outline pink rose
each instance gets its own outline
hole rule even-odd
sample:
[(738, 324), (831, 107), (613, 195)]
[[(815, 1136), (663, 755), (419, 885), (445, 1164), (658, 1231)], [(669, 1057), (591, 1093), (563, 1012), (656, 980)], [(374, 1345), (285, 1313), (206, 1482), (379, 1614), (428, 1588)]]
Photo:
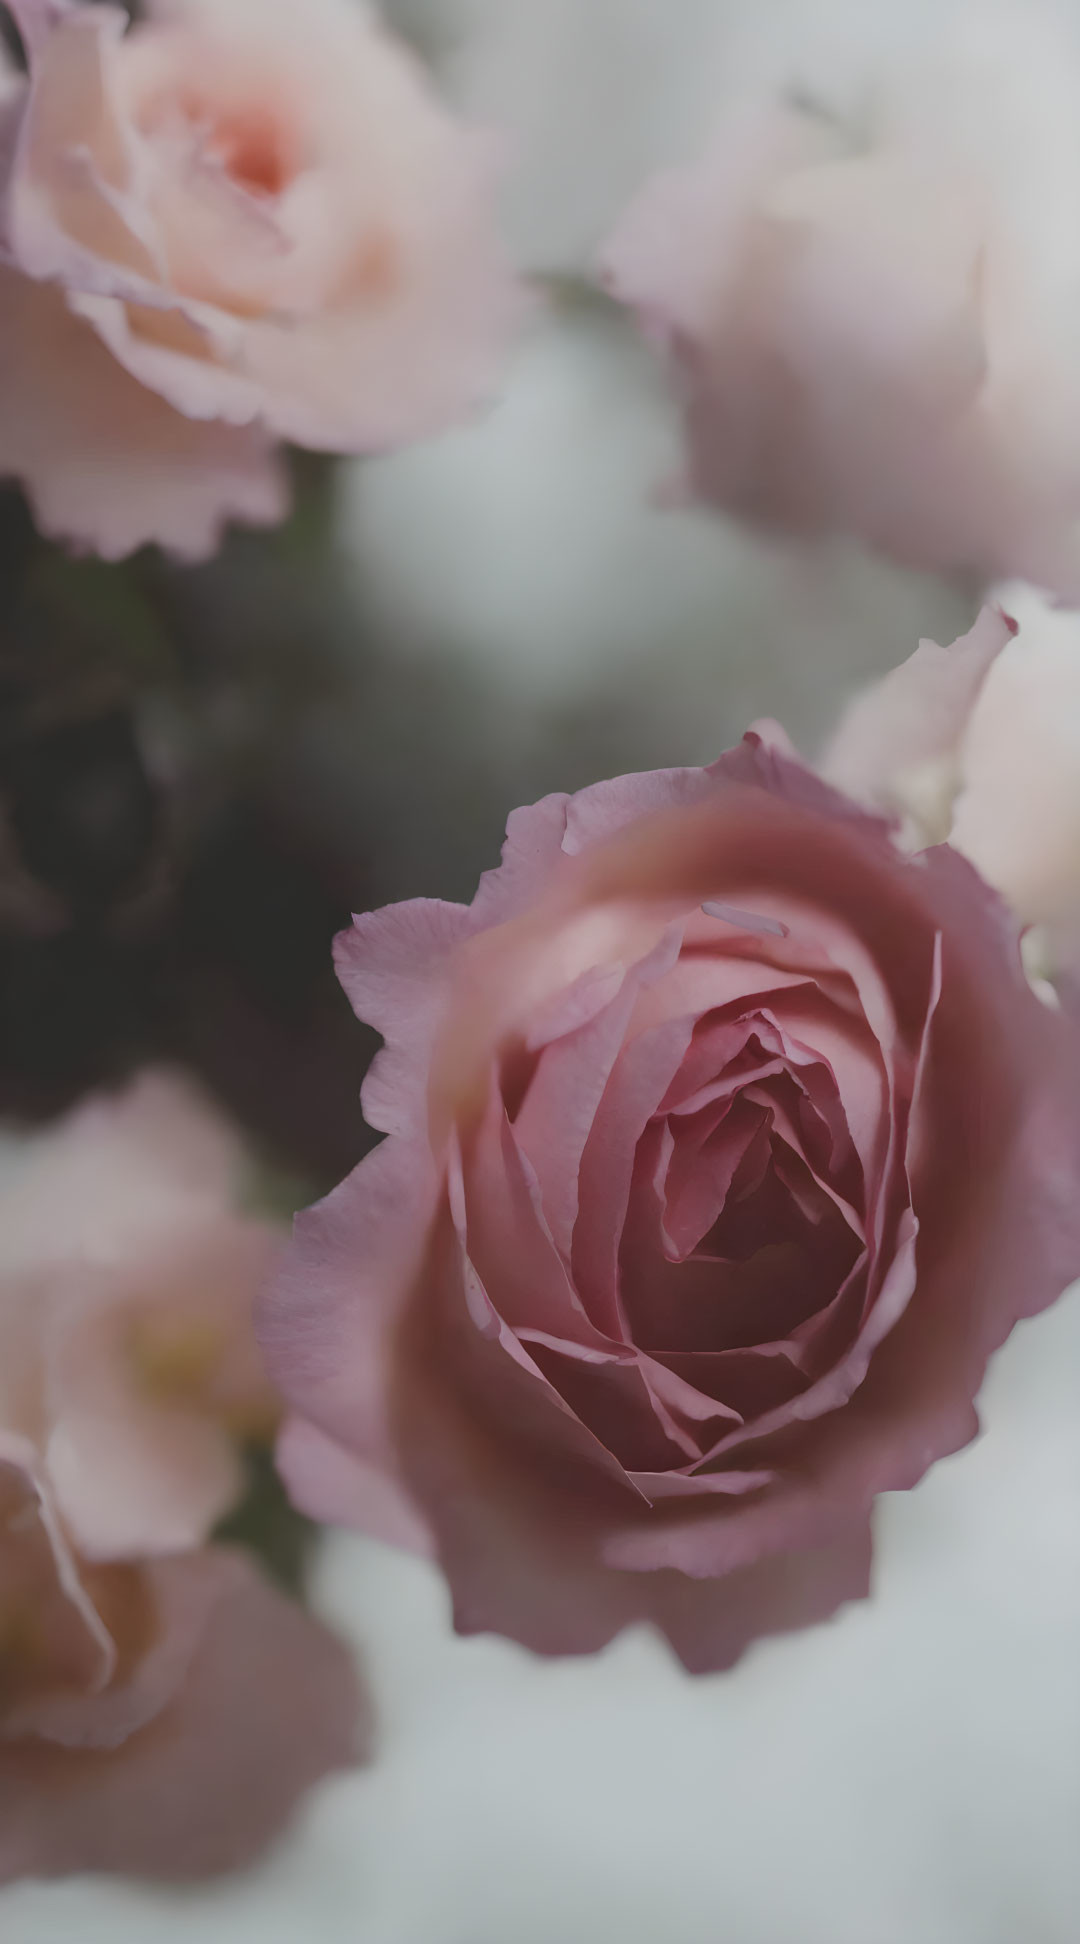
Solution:
[(32, 1476), (0, 1446), (0, 1626), (5, 1658), (5, 1689), (0, 1708), (0, 1885), (17, 1877), (108, 1871), (180, 1880), (242, 1866), (284, 1828), (301, 1793), (331, 1771), (349, 1766), (363, 1753), (356, 1678), (348, 1653), (325, 1628), (268, 1583), (241, 1552), (216, 1546), (133, 1567), (98, 1568), (72, 1592), (70, 1560), (51, 1555)]
[(242, 1494), (241, 1440), (272, 1435), (278, 1407), (252, 1333), (253, 1299), (281, 1241), (278, 1228), (237, 1212), (245, 1165), (239, 1142), (209, 1104), (179, 1077), (151, 1071), (118, 1096), (89, 1102), (33, 1144), (0, 1199), (0, 1429), (26, 1438), (36, 1451), (50, 1500), (82, 1557), (98, 1561), (142, 1559), (200, 1545)]
[(45, 529), (117, 556), (151, 536), (191, 557), (210, 551), (224, 517), (271, 521), (283, 513), (285, 490), (274, 443), (281, 438), (326, 451), (370, 452), (440, 429), (479, 403), (490, 385), (520, 301), (495, 239), (490, 142), (458, 127), (433, 99), (419, 70), (355, 0), (157, 0), (133, 28), (117, 8), (55, 0), (16, 0), (13, 9), (29, 53), (29, 83), (8, 79), (6, 227), (12, 269), (1, 272), (0, 467), (24, 478)]
[(759, 1634), (809, 1623), (868, 1590), (871, 1503), (880, 1491), (909, 1487), (978, 1429), (973, 1401), (990, 1352), (1080, 1272), (1080, 1116), (1075, 1035), (1027, 987), (1007, 913), (967, 863), (946, 847), (908, 858), (888, 830), (803, 769), (778, 735), (753, 734), (711, 768), (629, 776), (514, 813), (500, 869), (486, 875), (470, 908), (418, 900), (359, 918), (339, 943), (339, 973), (356, 1010), (386, 1037), (363, 1089), (366, 1117), (388, 1137), (338, 1190), (304, 1216), (261, 1309), (260, 1336), (295, 1415), (280, 1457), (298, 1503), (389, 1538), (433, 1547), (449, 1579), (459, 1630), (494, 1629), (546, 1654), (597, 1649), (629, 1621), (653, 1620), (692, 1670), (724, 1668)]
[(252, 1299), (278, 1245), (278, 1231), (233, 1211), (242, 1160), (235, 1139), (198, 1095), (167, 1075), (147, 1075), (118, 1098), (89, 1104), (31, 1147), (0, 1199), (0, 1879), (96, 1868), (185, 1876), (243, 1862), (280, 1828), (302, 1788), (354, 1752), (358, 1694), (346, 1653), (321, 1627), (264, 1582), (244, 1557), (204, 1543), (243, 1490), (239, 1441), (270, 1432), (277, 1411), (251, 1331)]
[(1080, 595), (1078, 423), (1080, 391), (1071, 300), (1074, 248), (1066, 213), (1080, 177), (1074, 130), (1076, 58), (1045, 24), (1018, 15), (1019, 41), (1004, 32), (964, 49), (955, 63), (894, 76), (848, 125), (821, 112), (766, 103), (733, 115), (698, 159), (648, 182), (605, 249), (605, 279), (671, 361), (686, 404), (688, 491), (755, 523), (798, 534), (851, 533), (910, 565), (1020, 575)]

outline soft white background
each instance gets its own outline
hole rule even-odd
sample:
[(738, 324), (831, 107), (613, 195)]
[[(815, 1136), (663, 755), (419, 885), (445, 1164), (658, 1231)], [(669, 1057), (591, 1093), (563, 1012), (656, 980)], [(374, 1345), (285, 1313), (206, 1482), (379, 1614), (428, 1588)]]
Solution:
[(317, 1599), (362, 1651), (382, 1715), (382, 1757), (369, 1772), (325, 1785), (287, 1846), (250, 1879), (184, 1896), (85, 1882), (9, 1891), (0, 1901), (3, 1944), (493, 1944), (1074, 1944), (1080, 1930), (1080, 1411), (1080, 1289), (1048, 1316), (1020, 1329), (998, 1361), (985, 1396), (986, 1436), (909, 1496), (881, 1503), (876, 1598), (815, 1633), (759, 1646), (733, 1675), (692, 1681), (645, 1632), (626, 1637), (594, 1662), (543, 1665), (501, 1641), (457, 1641), (448, 1633), (444, 1595), (431, 1569), (350, 1537), (330, 1540), (320, 1566)]
[[(757, 1648), (733, 1676), (693, 1682), (642, 1632), (586, 1664), (540, 1665), (504, 1642), (454, 1640), (439, 1579), (426, 1567), (351, 1538), (330, 1538), (320, 1561), (316, 1599), (362, 1654), (381, 1719), (380, 1759), (370, 1771), (325, 1785), (282, 1850), (249, 1879), (182, 1896), (101, 1882), (20, 1888), (0, 1896), (1, 1944), (634, 1944), (1078, 1944), (1080, 1919), (1080, 1291), (1018, 1334), (999, 1359), (983, 1401), (987, 1436), (908, 1497), (881, 1504), (875, 1600), (810, 1635)], [(780, 714), (809, 751), (853, 683), (909, 653), (921, 632), (947, 639), (971, 619), (970, 597), (837, 546), (813, 553), (746, 536), (720, 522), (656, 511), (648, 495), (677, 453), (672, 407), (647, 356), (602, 309), (565, 295), (527, 334), (502, 401), (484, 421), (418, 452), (343, 471), (338, 530), (353, 566), (357, 615), (375, 630), (387, 671), (379, 697), (335, 716), (312, 760), (312, 780), (358, 808), (402, 796), (382, 835), (387, 884), (453, 894), (476, 868), (469, 749), (477, 748), (506, 805), (606, 768), (709, 758), (762, 711)], [(446, 85), (470, 111), (513, 130), (505, 219), (518, 257), (533, 269), (564, 278), (582, 267), (621, 205), (651, 166), (692, 151), (716, 105), (755, 77), (797, 82), (835, 96), (934, 42), (961, 8), (903, 0), (636, 0), (395, 0), (396, 18), (440, 61)], [(409, 718), (438, 668), (438, 722)], [(449, 768), (409, 763), (441, 737), (455, 753)], [(964, 9), (991, 46), (999, 8)]]

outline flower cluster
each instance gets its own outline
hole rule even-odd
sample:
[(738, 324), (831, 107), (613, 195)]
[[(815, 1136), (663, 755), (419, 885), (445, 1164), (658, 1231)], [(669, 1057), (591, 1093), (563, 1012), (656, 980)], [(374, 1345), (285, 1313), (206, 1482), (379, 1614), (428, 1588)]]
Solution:
[[(360, 1095), (376, 1146), (286, 1233), (257, 1206), (241, 1138), (180, 1071), (154, 1067), (0, 1151), (0, 1879), (97, 1869), (191, 1878), (247, 1863), (281, 1830), (307, 1786), (367, 1754), (367, 1704), (348, 1649), (266, 1572), (250, 1523), (261, 1489), (294, 1540), (308, 1519), (350, 1526), (438, 1562), (460, 1632), (495, 1631), (543, 1655), (589, 1652), (647, 1621), (694, 1674), (729, 1669), (755, 1640), (824, 1620), (870, 1591), (874, 1506), (976, 1436), (978, 1393), (992, 1353), (1080, 1275), (1080, 622), (1061, 602), (1080, 599), (1080, 257), (1059, 263), (1025, 224), (986, 123), (910, 79), (870, 115), (770, 99), (728, 119), (702, 156), (644, 184), (593, 267), (589, 325), (658, 343), (685, 410), (685, 497), (784, 535), (852, 535), (903, 562), (975, 577), (979, 618), (951, 647), (929, 643), (848, 703), (816, 764), (767, 721), (710, 765), (623, 775), (513, 811), (502, 856), (467, 905), (420, 898), (361, 912), (335, 945), (338, 976), (356, 1015), (383, 1038)], [(413, 57), (358, 0), (148, 0), (133, 13), (89, 0), (10, 0), (23, 56), (0, 67), (0, 475), (21, 483), (41, 538), (117, 561), (151, 540), (190, 562), (214, 552), (229, 521), (272, 525), (288, 510), (287, 447), (371, 455), (437, 433), (477, 410), (500, 372), (523, 298), (496, 236), (493, 140), (456, 122)], [(186, 879), (141, 870), (159, 820), (125, 689), (123, 789), (107, 765), (75, 777), (67, 724), (114, 704), (108, 679), (68, 712), (6, 652), (57, 554), (32, 536), (0, 599), (3, 646), (0, 755), (56, 824), (41, 838), (14, 783), (0, 774), (0, 949), (51, 873), (43, 948), (139, 925), (162, 991), (184, 981)], [(231, 1079), (256, 1045), (280, 1099), (274, 1136), (307, 1106), (326, 1122), (338, 1043), (282, 1006), (281, 1032), (234, 1037)], [(102, 880), (143, 884), (149, 916), (81, 895), (79, 837), (115, 829)], [(291, 686), (263, 711), (238, 678), (190, 767), (210, 771), (220, 718), (282, 721)], [(1074, 117), (1022, 169), (1080, 181)], [(232, 1039), (238, 977), (221, 1027), (194, 1043), (151, 1006), (167, 1054)], [(223, 920), (245, 972), (268, 952), (239, 901)], [(244, 816), (253, 765), (213, 777), (207, 796)], [(303, 1200), (363, 1148), (321, 1145)], [(43, 786), (28, 722), (62, 731)], [(64, 565), (128, 589), (180, 578)], [(317, 969), (350, 1031), (329, 967), (338, 876)], [(275, 946), (291, 919), (276, 878), (266, 899)], [(218, 923), (224, 873), (214, 880), (191, 928)]]

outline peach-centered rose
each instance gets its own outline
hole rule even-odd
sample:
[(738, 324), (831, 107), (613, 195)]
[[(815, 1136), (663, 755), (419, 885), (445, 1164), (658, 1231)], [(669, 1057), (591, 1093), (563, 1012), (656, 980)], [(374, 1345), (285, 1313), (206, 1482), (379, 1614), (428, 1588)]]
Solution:
[(175, 1076), (148, 1073), (116, 1099), (93, 1101), (30, 1147), (0, 1199), (0, 1878), (95, 1869), (187, 1877), (246, 1861), (279, 1830), (305, 1786), (355, 1753), (359, 1698), (346, 1651), (302, 1610), (271, 1588), (242, 1554), (204, 1543), (243, 1492), (240, 1440), (269, 1433), (276, 1409), (250, 1328), (254, 1292), (278, 1241), (277, 1230), (233, 1210), (240, 1155), (233, 1135), (199, 1096)]
[[(495, 236), (491, 141), (458, 126), (440, 107), (410, 56), (378, 27), (359, 0), (154, 0), (134, 27), (119, 8), (57, 0), (16, 0), (13, 9), (29, 54), (29, 84), (8, 77), (6, 236), (11, 266), (0, 285), (0, 333), (12, 372), (11, 429), (0, 428), (0, 464), (27, 478), (46, 526), (117, 554), (154, 533), (182, 553), (207, 552), (224, 515), (271, 520), (284, 509), (274, 439), (341, 453), (377, 450), (441, 428), (479, 403), (489, 390), (520, 300)], [(74, 397), (73, 420), (50, 401), (50, 385)], [(20, 365), (34, 378), (30, 399), (17, 390)], [(140, 485), (157, 504), (139, 507)], [(40, 288), (20, 291), (18, 272)]]
[(388, 1137), (333, 1195), (302, 1216), (258, 1326), (273, 1369), (297, 1416), (283, 1434), (281, 1462), (301, 1505), (436, 1552), (451, 1583), (458, 1628), (497, 1630), (545, 1653), (596, 1649), (628, 1621), (653, 1620), (695, 1671), (727, 1666), (755, 1636), (817, 1620), (868, 1589), (870, 1508), (877, 1492), (909, 1486), (977, 1431), (974, 1399), (990, 1352), (1080, 1272), (1080, 1117), (1075, 1034), (1032, 995), (1007, 912), (967, 862), (946, 847), (908, 857), (883, 824), (806, 772), (774, 732), (752, 735), (711, 768), (630, 776), (514, 813), (503, 858), (468, 908), (419, 900), (359, 918), (339, 943), (339, 973), (358, 1013), (386, 1036), (363, 1091), (366, 1116)]

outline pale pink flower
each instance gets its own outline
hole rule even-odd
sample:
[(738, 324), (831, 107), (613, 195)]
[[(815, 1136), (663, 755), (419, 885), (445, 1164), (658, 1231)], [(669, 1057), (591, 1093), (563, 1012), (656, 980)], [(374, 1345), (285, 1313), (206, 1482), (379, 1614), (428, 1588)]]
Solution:
[(357, 1753), (357, 1688), (346, 1654), (318, 1624), (269, 1586), (242, 1556), (203, 1543), (241, 1493), (240, 1441), (269, 1435), (277, 1410), (251, 1333), (252, 1298), (279, 1240), (276, 1230), (234, 1211), (243, 1162), (237, 1139), (192, 1089), (166, 1074), (147, 1074), (120, 1096), (88, 1104), (18, 1159), (0, 1200), (0, 1882), (18, 1874), (113, 1868), (183, 1877), (242, 1863), (278, 1830), (304, 1786)]
[(688, 491), (752, 521), (798, 534), (851, 533), (910, 564), (995, 577), (1014, 574), (1080, 595), (1080, 361), (1076, 354), (1078, 254), (1072, 213), (1080, 190), (1080, 59), (1074, 39), (1048, 14), (1025, 7), (943, 40), (941, 51), (890, 75), (847, 116), (769, 103), (734, 112), (699, 159), (648, 182), (614, 234), (605, 255), (607, 281), (671, 358), (686, 408)]
[(0, 1199), (0, 1425), (34, 1447), (50, 1497), (82, 1557), (97, 1560), (138, 1559), (198, 1546), (237, 1500), (244, 1482), (238, 1447), (244, 1436), (270, 1433), (277, 1406), (252, 1335), (253, 1298), (280, 1241), (278, 1229), (237, 1212), (235, 1199), (244, 1163), (239, 1143), (210, 1107), (178, 1077), (148, 1073), (121, 1096), (89, 1103), (39, 1141)]
[(0, 1635), (5, 1677), (0, 1699), (0, 1885), (17, 1877), (104, 1871), (178, 1879), (203, 1876), (247, 1864), (281, 1831), (307, 1787), (362, 1757), (366, 1732), (355, 1673), (345, 1648), (319, 1623), (268, 1583), (244, 1554), (215, 1546), (138, 1566), (86, 1569), (75, 1587), (66, 1583), (76, 1568), (54, 1552), (34, 1478), (0, 1448)]
[(815, 778), (773, 730), (752, 735), (712, 767), (625, 777), (514, 813), (500, 869), (486, 875), (470, 908), (420, 900), (360, 917), (338, 943), (339, 974), (355, 1007), (386, 1039), (363, 1087), (365, 1115), (387, 1138), (328, 1199), (302, 1216), (259, 1313), (267, 1359), (294, 1411), (279, 1457), (299, 1504), (403, 1544), (432, 1548), (449, 1578), (459, 1629), (499, 1631), (547, 1654), (595, 1649), (631, 1621), (653, 1620), (695, 1671), (728, 1666), (754, 1637), (818, 1620), (868, 1590), (871, 1506), (878, 1492), (906, 1488), (976, 1433), (975, 1398), (987, 1360), (1019, 1319), (1049, 1304), (1080, 1270), (1080, 1070), (1075, 1032), (1030, 991), (1003, 905), (963, 858), (944, 846), (909, 858), (885, 825)]
[[(488, 393), (520, 301), (494, 234), (491, 141), (461, 128), (439, 107), (414, 62), (351, 0), (158, 0), (133, 28), (117, 8), (55, 0), (17, 0), (14, 10), (30, 55), (29, 87), (13, 83), (5, 229), (14, 266), (50, 290), (9, 299), (6, 356), (14, 387), (25, 361), (33, 381), (0, 462), (26, 478), (45, 525), (117, 555), (152, 532), (189, 556), (208, 551), (223, 517), (271, 520), (282, 512), (284, 487), (272, 443), (281, 438), (327, 451), (373, 451), (437, 430), (473, 408)], [(75, 401), (70, 459), (62, 441), (65, 414), (49, 404), (49, 375)], [(92, 397), (96, 372), (106, 371), (104, 398)]]

